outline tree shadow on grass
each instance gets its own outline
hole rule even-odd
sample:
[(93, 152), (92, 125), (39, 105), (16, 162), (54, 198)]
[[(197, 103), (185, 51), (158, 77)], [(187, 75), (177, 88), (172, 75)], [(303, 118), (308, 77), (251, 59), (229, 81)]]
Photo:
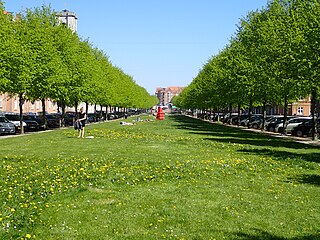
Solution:
[[(317, 153), (313, 152), (307, 153), (300, 153), (285, 151), (284, 150), (272, 149), (265, 148), (261, 149), (254, 148), (252, 149), (242, 149), (238, 151), (248, 153), (259, 155), (272, 156), (277, 159), (281, 161), (283, 161), (289, 159), (295, 159), (310, 162), (320, 163), (320, 151)], [(297, 146), (296, 149), (300, 149)]]
[(281, 237), (273, 235), (265, 231), (255, 229), (256, 234), (250, 234), (238, 232), (239, 233), (234, 233), (235, 237), (235, 239), (246, 240), (318, 240), (320, 239), (320, 235), (318, 234), (313, 234), (302, 236), (289, 238), (285, 237)]
[(241, 128), (232, 127), (219, 124), (215, 124), (192, 118), (181, 115), (174, 115), (170, 117), (177, 123), (176, 127), (182, 129), (189, 130), (191, 134), (203, 135), (205, 140), (210, 140), (219, 142), (230, 143), (243, 144), (255, 146), (275, 147), (279, 148), (280, 147), (295, 149), (303, 149), (316, 148), (316, 147), (296, 142), (289, 139), (278, 138), (265, 134), (257, 132), (253, 132), (247, 131)]
[[(302, 174), (304, 175), (299, 175), (294, 178), (289, 178), (290, 181), (294, 181), (300, 183), (313, 185), (319, 187), (320, 187), (320, 175), (312, 174), (308, 175), (306, 174)], [(319, 238), (320, 240), (320, 237)]]
[[(270, 156), (280, 161), (285, 161), (289, 159), (293, 159), (302, 160), (302, 161), (320, 163), (320, 149), (317, 147), (297, 142), (290, 139), (277, 138), (263, 133), (246, 131), (240, 128), (236, 128), (218, 124), (214, 124), (200, 120), (180, 115), (179, 116), (171, 116), (176, 123), (176, 127), (181, 129), (188, 130), (191, 134), (202, 135), (204, 139), (217, 142), (243, 144), (246, 147), (237, 151), (239, 151), (251, 154)], [(306, 150), (301, 152), (296, 150)]]

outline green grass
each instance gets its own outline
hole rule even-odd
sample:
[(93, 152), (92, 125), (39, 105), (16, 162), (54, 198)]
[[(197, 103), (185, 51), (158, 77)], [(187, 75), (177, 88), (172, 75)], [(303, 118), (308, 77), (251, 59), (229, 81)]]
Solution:
[[(320, 239), (320, 149), (288, 140), (205, 122), (196, 119), (172, 115), (161, 121), (139, 122), (132, 126), (121, 126), (118, 121), (91, 125), (87, 127), (86, 135), (95, 137), (91, 139), (78, 139), (76, 132), (72, 128), (12, 138), (0, 139), (0, 239), (174, 239), (265, 239), (288, 240)], [(152, 119), (146, 116), (142, 119)]]

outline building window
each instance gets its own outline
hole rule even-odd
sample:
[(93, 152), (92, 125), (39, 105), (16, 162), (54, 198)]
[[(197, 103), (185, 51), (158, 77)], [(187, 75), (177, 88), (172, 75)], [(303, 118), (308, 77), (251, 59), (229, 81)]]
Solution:
[(18, 110), (18, 102), (15, 98), (14, 103), (14, 110)]
[(298, 107), (297, 111), (297, 115), (303, 115), (304, 111), (304, 108), (302, 107)]

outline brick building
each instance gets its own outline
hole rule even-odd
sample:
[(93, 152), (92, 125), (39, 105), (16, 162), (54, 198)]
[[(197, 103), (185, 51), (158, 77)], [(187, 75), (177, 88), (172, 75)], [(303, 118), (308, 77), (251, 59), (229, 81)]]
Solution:
[(169, 107), (171, 105), (171, 101), (174, 96), (178, 96), (182, 91), (185, 87), (174, 86), (170, 86), (166, 88), (164, 88), (160, 87), (156, 88), (156, 90), (155, 94), (158, 98), (161, 106), (165, 106)]
[(290, 113), (291, 115), (304, 116), (309, 116), (311, 113), (311, 100), (310, 96), (305, 98), (301, 97), (298, 101), (296, 101), (291, 104)]

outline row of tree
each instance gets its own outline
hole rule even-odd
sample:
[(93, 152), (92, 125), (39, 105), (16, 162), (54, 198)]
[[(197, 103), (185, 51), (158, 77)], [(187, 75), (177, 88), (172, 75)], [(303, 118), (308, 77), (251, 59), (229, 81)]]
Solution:
[(231, 38), (227, 46), (216, 55), (211, 57), (191, 83), (174, 101), (175, 106), (188, 109), (212, 109), (216, 111), (227, 108), (237, 107), (239, 112), (241, 108), (249, 108), (249, 114), (254, 106), (261, 106), (265, 109), (267, 105), (275, 104), (284, 106), (286, 118), (289, 103), (302, 97), (311, 95), (313, 123), (313, 138), (316, 137), (317, 124), (316, 115), (316, 104), (320, 87), (320, 0), (271, 0), (265, 8), (251, 12), (245, 17), (241, 19), (236, 33)]
[(103, 51), (92, 46), (88, 40), (82, 40), (77, 34), (72, 32), (65, 24), (60, 24), (51, 8), (46, 6), (39, 8), (25, 10), (14, 16), (5, 12), (3, 3), (0, 2), (0, 92), (6, 92), (12, 95), (18, 95), (20, 100), (20, 112), (22, 118), (22, 106), (25, 101), (43, 100), (43, 110), (45, 114), (45, 99), (50, 99), (58, 103), (63, 113), (66, 106), (77, 106), (78, 103), (83, 102), (104, 106), (115, 106), (123, 108), (149, 108), (158, 103), (156, 96), (150, 96), (144, 88), (136, 84), (132, 77), (124, 73), (119, 67), (113, 66), (108, 57)]

